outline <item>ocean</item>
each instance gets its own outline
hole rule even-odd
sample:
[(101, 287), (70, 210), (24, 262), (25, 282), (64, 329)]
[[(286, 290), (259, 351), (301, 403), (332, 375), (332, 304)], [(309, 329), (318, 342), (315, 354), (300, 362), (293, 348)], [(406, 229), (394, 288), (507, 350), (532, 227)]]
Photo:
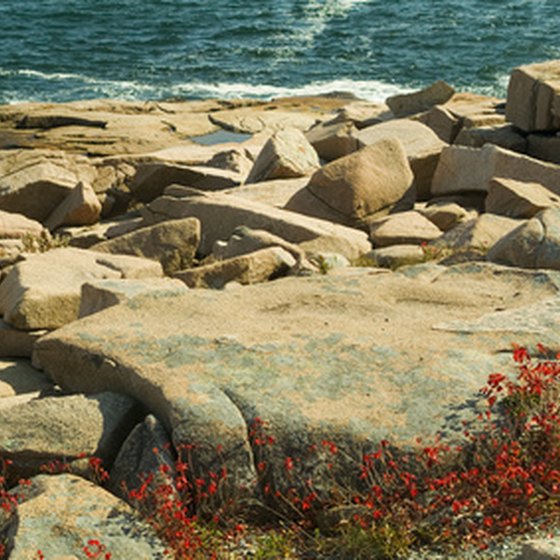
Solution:
[(0, 0), (0, 104), (27, 101), (66, 101), (107, 97), (144, 100), (253, 97), (264, 98), (345, 91), (368, 100), (381, 100), (390, 95), (423, 87), (440, 78), (461, 90), (504, 96), (510, 69), (522, 64), (560, 57), (560, 12), (557, 0)]

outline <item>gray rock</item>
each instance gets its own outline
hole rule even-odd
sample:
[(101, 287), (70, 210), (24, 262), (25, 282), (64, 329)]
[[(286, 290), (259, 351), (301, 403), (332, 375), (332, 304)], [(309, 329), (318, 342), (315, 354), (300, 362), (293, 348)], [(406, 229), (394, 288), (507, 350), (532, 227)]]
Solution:
[(44, 373), (32, 367), (28, 361), (24, 360), (0, 360), (0, 398), (16, 396), (22, 394), (53, 389), (53, 384)]
[(532, 540), (523, 544), (521, 555), (518, 556), (516, 560), (560, 560), (560, 538), (556, 538)]
[[(168, 485), (173, 487), (173, 478), (175, 471), (175, 462), (172, 452), (172, 444), (168, 434), (161, 422), (154, 415), (148, 415), (143, 421), (135, 426), (123, 444), (111, 468), (109, 480), (109, 488), (113, 493), (127, 501), (130, 500), (129, 492), (138, 489), (146, 480), (149, 475), (153, 476), (153, 482), (148, 486), (154, 490), (161, 485)], [(168, 473), (161, 472), (164, 465)]]
[(33, 400), (7, 410), (0, 410), (0, 458), (13, 461), (7, 473), (9, 480), (13, 481), (38, 474), (52, 462), (59, 462), (87, 475), (89, 471), (87, 462), (90, 457), (97, 457), (103, 460), (104, 465), (108, 467), (116, 456), (121, 445), (133, 427), (140, 419), (141, 410), (136, 401), (128, 396), (111, 392), (104, 392), (99, 394), (89, 396), (77, 395), (54, 397)]
[[(56, 476), (41, 475), (32, 479), (29, 486), (16, 487), (13, 491), (22, 497), (18, 509), (18, 523), (13, 540), (14, 546), (10, 556), (11, 560), (31, 560), (37, 557), (36, 553), (39, 548), (47, 559), (83, 557), (83, 550), (90, 540), (98, 540), (105, 548), (103, 553), (110, 553), (112, 559), (161, 560), (171, 558), (164, 552), (165, 547), (150, 526), (140, 520), (128, 505), (100, 487), (70, 473)], [(90, 546), (92, 553), (98, 549), (94, 546)]]

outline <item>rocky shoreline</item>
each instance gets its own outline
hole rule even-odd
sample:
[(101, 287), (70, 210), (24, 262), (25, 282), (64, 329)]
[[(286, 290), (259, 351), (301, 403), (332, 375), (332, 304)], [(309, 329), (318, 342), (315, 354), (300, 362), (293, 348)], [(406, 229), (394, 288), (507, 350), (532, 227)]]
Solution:
[[(559, 348), (560, 232), (560, 60), (514, 69), (506, 100), (455, 91), (441, 81), (422, 91), (371, 104), (346, 94), (266, 101), (125, 102), (110, 100), (0, 106), (0, 447), (7, 485), (24, 496), (16, 515), (5, 515), (0, 533), (8, 559), (35, 558), (39, 548), (50, 558), (70, 557), (77, 543), (101, 537), (115, 558), (164, 558), (164, 545), (132, 516), (123, 487), (140, 488), (139, 473), (158, 473), (162, 462), (172, 464), (178, 450), (196, 447), (190, 468), (200, 476), (226, 467), (231, 480), (256, 502), (263, 499), (258, 447), (249, 435), (256, 419), (264, 421), (276, 446), (267, 456), (267, 478), (280, 491), (294, 485), (286, 474), (286, 457), (302, 457), (315, 442), (333, 441), (349, 457), (374, 449), (386, 438), (404, 450), (438, 432), (449, 442), (480, 412), (476, 401), (489, 373), (508, 369), (512, 344)], [(557, 552), (540, 552), (528, 545), (517, 558), (560, 558)], [(306, 458), (305, 471), (322, 479), (314, 458)], [(107, 490), (94, 483), (106, 469), (111, 478)]]

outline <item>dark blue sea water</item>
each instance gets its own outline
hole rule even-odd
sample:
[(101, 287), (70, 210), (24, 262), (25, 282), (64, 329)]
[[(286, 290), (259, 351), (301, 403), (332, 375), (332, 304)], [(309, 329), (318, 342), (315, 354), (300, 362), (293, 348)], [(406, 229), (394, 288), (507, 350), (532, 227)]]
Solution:
[(560, 0), (0, 0), (0, 102), (63, 100), (108, 97), (131, 99), (199, 98), (210, 97), (264, 97), (346, 90), (368, 99), (382, 99), (392, 93), (427, 85), (440, 77), (460, 89), (503, 95), (511, 69), (520, 64), (560, 57)]

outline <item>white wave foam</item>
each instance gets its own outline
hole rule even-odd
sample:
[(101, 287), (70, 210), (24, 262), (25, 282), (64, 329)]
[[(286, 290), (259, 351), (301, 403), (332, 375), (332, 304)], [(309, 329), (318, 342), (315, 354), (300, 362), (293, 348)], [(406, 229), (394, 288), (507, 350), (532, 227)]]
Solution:
[[(143, 83), (135, 81), (115, 80), (102, 79), (73, 73), (48, 73), (27, 69), (8, 71), (0, 68), (0, 77), (5, 74), (23, 76), (63, 83), (64, 99), (59, 99), (57, 94), (51, 95), (49, 100), (60, 101), (84, 97), (84, 89), (91, 91), (91, 96), (128, 99), (200, 98), (247, 98), (268, 99), (279, 97), (320, 95), (335, 92), (345, 92), (353, 94), (357, 97), (372, 101), (381, 101), (390, 95), (412, 91), (408, 88), (376, 80), (358, 80), (344, 79), (316, 82), (294, 87), (285, 87), (268, 84), (255, 85), (248, 83), (210, 83), (192, 82), (167, 86)], [(3, 94), (4, 102), (15, 103), (15, 95), (8, 96)], [(18, 102), (44, 100), (32, 98), (28, 99), (17, 99)]]
[(215, 97), (222, 98), (251, 97), (268, 99), (278, 97), (321, 95), (335, 92), (343, 92), (352, 93), (357, 97), (372, 101), (381, 101), (392, 95), (411, 91), (412, 89), (376, 80), (360, 80), (341, 79), (330, 81), (316, 82), (297, 87), (283, 87), (271, 85), (255, 85), (244, 83), (225, 83), (207, 84), (199, 83), (183, 84), (172, 87), (169, 93), (173, 96)]

